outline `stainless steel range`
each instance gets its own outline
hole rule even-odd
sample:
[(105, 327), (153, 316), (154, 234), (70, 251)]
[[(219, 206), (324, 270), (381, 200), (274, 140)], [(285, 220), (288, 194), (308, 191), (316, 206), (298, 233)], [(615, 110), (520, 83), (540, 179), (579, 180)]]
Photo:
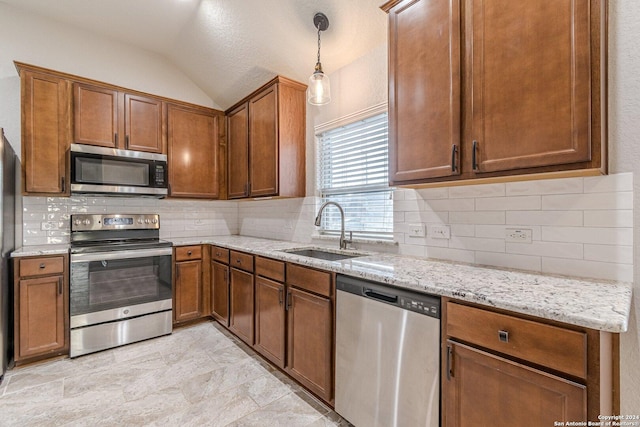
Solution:
[(70, 298), (70, 313), (71, 339), (70, 358), (171, 333), (172, 329), (172, 302), (171, 243), (159, 239), (160, 218), (155, 214), (94, 214), (71, 215)]

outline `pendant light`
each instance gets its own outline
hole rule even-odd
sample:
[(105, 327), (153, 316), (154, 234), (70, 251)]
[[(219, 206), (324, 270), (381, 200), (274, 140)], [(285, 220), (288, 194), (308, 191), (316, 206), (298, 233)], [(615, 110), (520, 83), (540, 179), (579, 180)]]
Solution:
[(314, 72), (309, 79), (309, 84), (307, 92), (308, 102), (313, 105), (323, 105), (329, 103), (331, 99), (330, 90), (330, 85), (328, 76), (323, 73), (320, 58), (320, 32), (326, 30), (329, 26), (329, 19), (322, 13), (316, 13), (313, 20), (314, 24), (318, 32), (318, 44), (317, 61)]

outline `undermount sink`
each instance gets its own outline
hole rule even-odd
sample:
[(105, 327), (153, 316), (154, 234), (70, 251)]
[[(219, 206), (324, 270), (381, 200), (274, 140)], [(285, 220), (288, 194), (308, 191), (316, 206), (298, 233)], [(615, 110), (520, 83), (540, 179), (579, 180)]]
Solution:
[(351, 253), (334, 251), (326, 249), (314, 248), (303, 248), (299, 249), (284, 250), (283, 252), (313, 258), (321, 259), (329, 261), (335, 261), (358, 257), (364, 256), (364, 254)]

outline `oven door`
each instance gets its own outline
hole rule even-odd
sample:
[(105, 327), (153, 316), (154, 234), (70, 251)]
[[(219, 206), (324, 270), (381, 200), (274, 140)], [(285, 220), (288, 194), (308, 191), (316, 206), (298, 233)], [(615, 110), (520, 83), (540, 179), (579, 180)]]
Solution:
[(157, 248), (153, 249), (71, 254), (70, 279), (70, 300), (71, 328), (76, 328), (121, 319), (129, 318), (172, 309), (172, 299), (171, 248)]

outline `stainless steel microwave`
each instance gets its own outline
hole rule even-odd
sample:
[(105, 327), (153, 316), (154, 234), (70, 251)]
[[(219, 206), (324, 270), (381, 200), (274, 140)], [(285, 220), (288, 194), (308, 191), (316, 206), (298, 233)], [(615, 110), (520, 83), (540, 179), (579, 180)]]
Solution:
[(87, 194), (117, 196), (146, 196), (160, 198), (165, 197), (168, 193), (167, 170), (167, 155), (135, 151), (114, 149), (80, 144), (71, 144), (71, 184), (70, 189), (72, 194)]

